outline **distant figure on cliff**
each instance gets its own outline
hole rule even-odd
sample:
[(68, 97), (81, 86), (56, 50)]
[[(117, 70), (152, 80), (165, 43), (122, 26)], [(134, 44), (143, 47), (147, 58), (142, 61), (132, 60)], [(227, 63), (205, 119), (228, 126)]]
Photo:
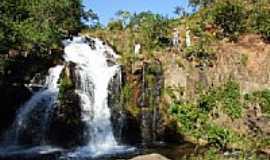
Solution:
[(174, 28), (173, 33), (172, 41), (173, 47), (177, 48), (178, 50), (179, 48), (179, 32), (177, 28)]
[(134, 47), (134, 54), (136, 55), (140, 54), (141, 49), (141, 45), (138, 43), (136, 43)]
[(190, 47), (191, 45), (190, 31), (189, 27), (186, 28), (186, 33), (185, 37), (186, 41), (186, 47)]

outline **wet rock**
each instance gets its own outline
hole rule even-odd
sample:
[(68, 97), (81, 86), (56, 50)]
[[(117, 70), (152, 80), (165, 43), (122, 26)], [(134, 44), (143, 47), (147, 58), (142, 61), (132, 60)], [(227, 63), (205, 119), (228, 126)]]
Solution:
[(152, 60), (154, 61), (144, 63), (142, 71), (142, 77), (141, 94), (139, 100), (139, 105), (142, 109), (141, 110), (141, 129), (143, 141), (144, 144), (150, 144), (156, 141), (161, 141), (163, 136), (162, 136), (164, 128), (163, 124), (163, 118), (160, 111), (160, 100), (161, 94), (164, 87), (164, 82), (163, 71), (161, 62), (157, 60)]
[(67, 91), (64, 95), (63, 99), (64, 99), (61, 103), (57, 105), (53, 115), (52, 120), (49, 131), (49, 139), (51, 143), (60, 146), (67, 148), (75, 147), (76, 146), (83, 145), (84, 143), (85, 138), (83, 133), (85, 128), (85, 124), (81, 120), (81, 107), (79, 106), (80, 102), (80, 99), (78, 95), (73, 91)]
[(0, 133), (2, 133), (11, 125), (15, 118), (17, 109), (25, 102), (30, 98), (32, 94), (30, 90), (24, 86), (16, 86), (10, 85), (4, 84), (6, 85), (1, 85), (0, 88), (1, 92), (0, 93), (0, 105), (1, 103), (0, 112)]
[(138, 156), (134, 158), (130, 159), (131, 160), (169, 160), (169, 159), (159, 154), (148, 154), (150, 155), (146, 155)]
[(150, 60), (148, 61), (142, 61), (132, 65), (131, 71), (129, 66), (124, 66), (123, 69), (122, 81), (122, 85), (116, 85), (115, 83), (109, 87), (113, 94), (113, 96), (109, 96), (109, 106), (112, 106), (112, 122), (114, 130), (120, 131), (122, 136), (118, 136), (120, 141), (125, 144), (143, 144), (146, 146), (150, 146), (157, 141), (163, 141), (165, 136), (164, 115), (163, 115), (160, 102), (161, 102), (161, 94), (164, 87), (164, 82), (162, 64), (157, 60)]
[[(67, 148), (71, 148), (77, 146), (85, 144), (87, 137), (84, 133), (86, 125), (81, 119), (82, 109), (80, 105), (81, 101), (79, 95), (75, 92), (76, 86), (81, 84), (76, 84), (77, 80), (77, 75), (76, 77), (75, 69), (76, 65), (74, 63), (66, 64), (61, 76), (60, 84), (59, 103), (55, 105), (55, 110), (52, 116), (52, 120), (48, 134), (49, 134), (48, 138), (51, 143), (60, 146)], [(65, 85), (62, 84), (62, 81), (66, 81), (64, 83)]]
[(88, 43), (91, 48), (91, 49), (95, 50), (96, 48), (95, 40), (93, 40), (93, 39), (89, 37), (85, 37), (85, 39)]

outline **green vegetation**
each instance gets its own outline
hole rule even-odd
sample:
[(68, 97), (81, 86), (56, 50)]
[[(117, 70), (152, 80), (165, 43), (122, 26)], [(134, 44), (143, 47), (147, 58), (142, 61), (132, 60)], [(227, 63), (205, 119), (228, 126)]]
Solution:
[(228, 37), (232, 40), (234, 40), (238, 38), (241, 32), (242, 34), (245, 30), (245, 26), (246, 14), (244, 6), (243, 1), (239, 1), (235, 0), (231, 1), (232, 0), (224, 0), (226, 1), (221, 1), (216, 4), (214, 8), (213, 13), (214, 23), (222, 29), (222, 32), (223, 36)]
[(59, 1), (51, 0), (15, 0), (17, 1), (9, 0), (2, 0), (0, 4), (0, 46), (1, 50), (7, 50), (11, 48), (19, 50), (30, 50), (34, 49), (45, 50), (52, 48), (55, 48), (60, 45), (61, 38), (68, 34), (72, 32), (79, 32), (83, 25), (80, 18), (88, 19), (92, 18), (96, 18), (92, 12), (93, 11), (84, 12), (81, 0), (57, 0)]
[(197, 6), (201, 7), (205, 7), (209, 5), (215, 1), (216, 0), (189, 0), (189, 2), (192, 6), (196, 7)]
[(259, 104), (261, 106), (262, 112), (266, 114), (270, 117), (270, 90), (268, 89), (266, 89), (266, 90), (254, 92), (255, 93), (247, 94), (245, 95), (245, 99), (249, 101), (254, 103), (254, 102)]
[(230, 81), (223, 86), (215, 88), (213, 88), (201, 94), (199, 99), (198, 102), (199, 107), (207, 111), (211, 111), (214, 107), (221, 106), (222, 110), (228, 114), (231, 118), (240, 118), (242, 114), (243, 104), (241, 101), (241, 97), (239, 85), (236, 82)]
[(66, 97), (64, 96), (66, 92), (72, 89), (74, 89), (75, 85), (74, 87), (74, 84), (68, 75), (64, 72), (63, 72), (61, 76), (59, 88), (59, 97), (60, 101), (65, 100), (62, 98)]
[(214, 122), (215, 117), (211, 117), (215, 114), (215, 110), (219, 110), (219, 112), (223, 112), (232, 118), (240, 118), (242, 113), (243, 105), (241, 102), (241, 98), (239, 86), (236, 82), (228, 81), (224, 86), (213, 88), (203, 92), (195, 103), (189, 102), (173, 102), (170, 109), (170, 113), (179, 121), (180, 125), (179, 132), (185, 135), (191, 136), (198, 140), (201, 139), (206, 140), (210, 144), (216, 147), (221, 148), (225, 148), (236, 143), (244, 143), (245, 139), (239, 134), (230, 129), (223, 126), (220, 126)]
[[(160, 15), (159, 14), (155, 14), (149, 11), (147, 12), (143, 12), (136, 14), (132, 14), (126, 11), (118, 11), (116, 19), (109, 22), (107, 26), (101, 29), (95, 29), (85, 30), (82, 32), (90, 35), (99, 37), (105, 40), (115, 48), (118, 52), (120, 54), (125, 58), (129, 58), (134, 57), (134, 45), (138, 43), (142, 46), (141, 54), (148, 56), (151, 56), (154, 52), (165, 49), (165, 48), (170, 47), (170, 41), (172, 29), (172, 23), (174, 23), (174, 20), (168, 18)], [(133, 59), (132, 62), (137, 60)]]
[(265, 39), (270, 40), (270, 10), (269, 1), (267, 0), (261, 0), (254, 4), (254, 7), (252, 7), (252, 11), (250, 21), (251, 24), (250, 24), (257, 33), (261, 33), (264, 37)]
[[(98, 20), (97, 15), (91, 11), (84, 12), (81, 0), (2, 0), (0, 4), (0, 54), (7, 54), (11, 49), (23, 53), (33, 53), (25, 57), (0, 59), (0, 85), (4, 82), (24, 85), (35, 73), (47, 70), (49, 65), (48, 51), (61, 48), (61, 38), (80, 32), (94, 36), (99, 37), (111, 45), (122, 57), (121, 62), (126, 68), (126, 73), (133, 77), (121, 89), (120, 102), (124, 104), (125, 108), (132, 116), (140, 118), (141, 109), (138, 104), (142, 97), (145, 106), (149, 106), (150, 110), (155, 109), (159, 102), (157, 98), (162, 93), (156, 93), (163, 89), (163, 84), (158, 84), (163, 75), (161, 64), (150, 65), (155, 60), (167, 63), (166, 56), (175, 56), (175, 62), (183, 69), (189, 70), (187, 63), (193, 61), (203, 72), (213, 66), (218, 56), (216, 49), (219, 43), (230, 41), (237, 41), (241, 35), (251, 33), (258, 33), (266, 40), (270, 40), (270, 5), (269, 0), (189, 0), (190, 4), (197, 9), (195, 13), (187, 13), (182, 7), (175, 7), (175, 13), (179, 16), (175, 18), (170, 18), (148, 11), (134, 14), (123, 10), (116, 13), (116, 18), (103, 28), (98, 22), (87, 28), (81, 20)], [(246, 133), (237, 132), (235, 128), (225, 125), (218, 121), (223, 117), (229, 124), (245, 118), (248, 105), (258, 105), (261, 109), (263, 114), (270, 118), (270, 89), (247, 94), (242, 96), (238, 82), (229, 81), (221, 86), (198, 90), (193, 101), (184, 99), (185, 87), (174, 87), (167, 89), (173, 102), (170, 106), (170, 115), (177, 123), (179, 133), (198, 142), (202, 141), (207, 143), (211, 148), (200, 156), (196, 155), (187, 157), (185, 159), (238, 159), (257, 158), (254, 152), (270, 144), (269, 137), (251, 136)], [(59, 97), (62, 101), (66, 92), (74, 87), (72, 80), (65, 73), (61, 76)], [(171, 44), (174, 29), (178, 29), (181, 42), (179, 49), (173, 48)], [(222, 150), (230, 149), (240, 148), (241, 150), (237, 157), (227, 157), (222, 154)], [(185, 31), (190, 28), (192, 45), (188, 47), (185, 44)], [(240, 54), (240, 64), (246, 66), (249, 58), (246, 54)], [(139, 55), (134, 55), (134, 45), (139, 43), (142, 47)], [(138, 78), (142, 71), (144, 80)], [(142, 69), (146, 63), (150, 64), (146, 69)], [(176, 89), (180, 97), (173, 94)], [(143, 64), (136, 65), (143, 60)], [(140, 73), (133, 73), (134, 70)]]
[(229, 152), (225, 155), (215, 148), (208, 148), (210, 149), (202, 153), (198, 154), (194, 154), (187, 156), (184, 157), (183, 160), (247, 160), (245, 159), (254, 160), (264, 160), (268, 157), (261, 155), (257, 155), (256, 153), (252, 152), (248, 152), (248, 153), (240, 151), (235, 151)]
[(213, 51), (208, 45), (205, 44), (208, 44), (202, 41), (201, 41), (196, 44), (191, 46), (184, 49), (184, 52), (185, 58), (191, 61), (193, 60), (199, 63), (199, 65), (203, 67), (204, 66), (211, 66), (215, 60), (216, 58), (216, 56)]
[[(174, 101), (171, 105), (169, 112), (175, 119), (178, 123), (178, 132), (185, 136), (185, 139), (196, 144), (205, 145), (212, 147), (206, 152), (187, 156), (183, 159), (203, 159), (201, 160), (208, 159), (247, 159), (245, 158), (254, 159), (263, 159), (266, 158), (262, 155), (257, 154), (259, 150), (269, 146), (269, 136), (264, 135), (259, 129), (253, 136), (250, 131), (239, 131), (232, 123), (239, 123), (242, 121), (246, 121), (250, 118), (246, 114), (250, 113), (250, 106), (256, 106), (261, 108), (263, 115), (269, 117), (270, 111), (270, 91), (268, 90), (259, 91), (244, 95), (240, 93), (239, 85), (233, 81), (230, 81), (218, 87), (213, 87), (209, 89), (200, 89), (198, 97), (193, 101), (182, 99), (184, 100), (179, 100), (174, 97)], [(238, 150), (236, 154), (232, 154), (224, 155), (224, 150)]]

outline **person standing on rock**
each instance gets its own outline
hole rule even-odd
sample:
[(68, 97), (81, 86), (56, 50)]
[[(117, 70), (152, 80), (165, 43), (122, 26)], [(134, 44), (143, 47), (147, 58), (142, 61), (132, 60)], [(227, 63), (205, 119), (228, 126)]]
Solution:
[(186, 30), (185, 41), (186, 39), (186, 47), (190, 47), (191, 45), (190, 31), (189, 27), (187, 27)]
[(136, 57), (138, 54), (140, 54), (141, 50), (141, 44), (137, 43), (134, 45), (134, 53)]
[(174, 28), (173, 32), (172, 43), (174, 48), (179, 49), (179, 32), (177, 28)]

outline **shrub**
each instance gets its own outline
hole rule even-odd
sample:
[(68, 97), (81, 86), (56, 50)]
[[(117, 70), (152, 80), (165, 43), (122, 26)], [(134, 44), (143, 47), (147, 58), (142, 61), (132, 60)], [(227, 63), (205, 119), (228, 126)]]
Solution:
[(169, 43), (169, 39), (167, 35), (169, 31), (169, 19), (158, 14), (155, 14), (151, 12), (143, 12), (137, 15), (134, 15), (130, 22), (128, 26), (134, 30), (138, 35), (137, 37), (139, 42), (143, 44), (146, 49), (150, 50), (156, 47), (163, 47), (168, 45)]
[(259, 103), (260, 107), (261, 105), (262, 111), (262, 112), (268, 114), (266, 115), (270, 116), (270, 91), (269, 89), (265, 89), (267, 90), (259, 91), (249, 94), (245, 95), (245, 99), (251, 102)]
[(228, 37), (232, 40), (237, 40), (239, 34), (245, 31), (245, 22), (246, 14), (245, 9), (242, 3), (242, 1), (234, 0), (224, 0), (226, 1), (221, 1), (217, 3), (213, 12), (214, 19), (214, 23), (222, 29), (223, 36)]
[(202, 129), (202, 127), (207, 120), (207, 114), (195, 105), (190, 103), (173, 103), (170, 108), (170, 113), (177, 118), (181, 125), (180, 128), (180, 132), (188, 134), (196, 137), (200, 137), (201, 135), (198, 134), (200, 129)]
[(200, 42), (196, 44), (189, 47), (185, 48), (184, 52), (185, 58), (187, 58), (189, 60), (193, 60), (197, 61), (200, 65), (201, 66), (211, 66), (213, 61), (214, 61), (216, 57), (213, 51), (208, 47), (208, 43), (203, 42), (205, 41), (200, 41)]
[(207, 112), (203, 110), (199, 107), (193, 104), (189, 103), (184, 103), (176, 104), (178, 103), (173, 103), (170, 109), (170, 113), (177, 119), (180, 124), (179, 128), (179, 132), (185, 135), (191, 136), (198, 139), (202, 139), (207, 140), (210, 145), (220, 148), (226, 148), (228, 144), (233, 144), (241, 140), (241, 136), (231, 130), (217, 125), (209, 119), (209, 112)]
[(255, 31), (262, 34), (265, 39), (270, 40), (270, 11), (269, 6), (270, 8), (269, 2), (262, 0), (257, 3), (252, 12), (253, 12), (251, 16), (251, 20), (252, 24), (251, 24)]
[(225, 84), (224, 88), (222, 90), (220, 97), (222, 98), (222, 102), (225, 108), (224, 108), (227, 114), (231, 116), (233, 118), (240, 118), (242, 114), (243, 106), (243, 105), (241, 102), (241, 97), (240, 88), (239, 84), (233, 81), (229, 81), (229, 82)]
[(118, 21), (112, 21), (108, 24), (107, 28), (109, 28), (107, 29), (111, 31), (116, 30), (123, 30), (124, 27), (123, 26), (121, 21), (117, 20)]

